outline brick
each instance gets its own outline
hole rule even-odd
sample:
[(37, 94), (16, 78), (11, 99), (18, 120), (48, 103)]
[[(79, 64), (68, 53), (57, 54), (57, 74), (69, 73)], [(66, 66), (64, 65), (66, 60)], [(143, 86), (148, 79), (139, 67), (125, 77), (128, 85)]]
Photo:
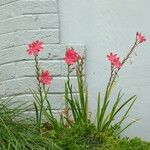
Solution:
[(19, 0), (1, 0), (0, 2), (0, 6), (1, 6), (12, 3), (17, 1)]
[[(0, 21), (13, 17), (14, 17), (14, 10), (13, 3), (10, 3), (12, 4), (1, 6), (0, 7)], [(1, 1), (0, 0), (0, 2), (1, 2)]]
[(15, 12), (17, 15), (24, 14), (40, 14), (53, 13), (57, 13), (57, 5), (56, 0), (21, 0), (17, 2), (16, 2), (15, 6), (13, 6), (17, 8)]
[(8, 33), (13, 32), (15, 32), (19, 30), (33, 30), (38, 29), (38, 21), (36, 16), (21, 16), (21, 17), (6, 19), (8, 20), (2, 21), (0, 23), (0, 34)]
[[(23, 119), (21, 118), (30, 119), (32, 118), (30, 117), (35, 118), (36, 115), (34, 110), (32, 110), (24, 112), (20, 118), (18, 118), (18, 120), (21, 119), (21, 120)], [(59, 121), (60, 115), (61, 114), (63, 110), (52, 110), (53, 114), (56, 118), (58, 118)], [(44, 121), (44, 118), (43, 119)]]
[(39, 21), (39, 26), (41, 29), (45, 29), (46, 27), (46, 29), (53, 28), (59, 28), (59, 25), (58, 14), (46, 14), (42, 15), (38, 15)]
[(46, 29), (57, 28), (58, 30), (58, 15), (56, 14), (49, 14), (47, 15), (35, 15), (25, 16), (21, 16), (13, 18), (8, 19), (4, 21), (0, 21), (0, 34), (8, 33), (12, 32), (16, 32), (22, 30), (31, 30)]
[(0, 45), (0, 49), (3, 49), (16, 46), (24, 45), (30, 43), (30, 42), (38, 39), (44, 41), (45, 44), (59, 43), (59, 33), (58, 29), (53, 29), (49, 30), (47, 29), (45, 30), (28, 31), (20, 31), (12, 33), (1, 35), (0, 36), (0, 41), (1, 41)]
[[(9, 18), (24, 15), (29, 15), (46, 14), (58, 14), (57, 4), (55, 0), (0, 0), (0, 20), (4, 20)], [(3, 5), (6, 4), (8, 5)]]
[[(0, 81), (8, 80), (13, 79), (15, 79), (23, 77), (35, 76), (35, 63), (32, 61), (23, 61), (19, 62), (15, 62), (7, 64), (0, 66)], [(54, 76), (58, 76), (62, 77), (63, 76), (67, 76), (67, 67), (66, 63), (62, 60), (63, 61), (57, 60), (59, 61), (52, 61), (46, 60), (48, 61), (43, 60), (45, 61), (40, 61), (41, 68), (45, 70), (48, 69), (53, 75)], [(75, 75), (75, 71), (71, 74), (74, 75)]]
[[(34, 98), (32, 94), (25, 94), (21, 95), (18, 95), (14, 97), (5, 97), (5, 98), (14, 100), (13, 101), (13, 102), (11, 106), (11, 108), (21, 105), (23, 105), (23, 107), (29, 106), (29, 105), (33, 104), (34, 100)], [(64, 94), (48, 94), (48, 99), (51, 104), (53, 110), (54, 109), (61, 109), (63, 108), (65, 104), (64, 99)], [(33, 106), (31, 106), (31, 109), (33, 109)], [(46, 106), (46, 103), (45, 104)]]
[[(10, 96), (22, 94), (29, 94), (30, 92), (29, 88), (35, 90), (36, 90), (36, 82), (35, 78), (29, 77), (25, 77), (23, 78), (13, 79), (0, 82), (0, 95), (5, 95)], [(50, 86), (49, 93), (53, 94), (60, 93), (60, 94), (64, 92), (64, 84), (66, 80), (66, 77), (56, 77), (52, 79), (54, 80), (53, 81), (51, 85)], [(76, 79), (75, 77), (71, 77), (71, 82), (73, 85), (73, 87), (76, 87), (77, 85)], [(73, 89), (74, 91), (74, 88)]]

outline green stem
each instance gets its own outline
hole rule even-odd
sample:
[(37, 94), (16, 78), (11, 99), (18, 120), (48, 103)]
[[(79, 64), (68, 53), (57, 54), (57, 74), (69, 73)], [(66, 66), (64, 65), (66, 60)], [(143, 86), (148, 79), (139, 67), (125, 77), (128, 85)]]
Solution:
[(87, 96), (87, 90), (86, 93), (85, 92), (84, 85), (85, 83), (83, 77), (83, 60), (80, 61), (82, 62), (77, 61), (77, 67), (76, 72), (78, 81), (78, 85), (80, 98), (80, 103), (82, 111), (82, 116), (81, 116), (85, 124), (86, 123), (87, 125), (88, 121), (88, 112), (87, 114), (88, 110), (88, 100), (86, 99), (87, 97), (85, 98), (85, 93), (86, 95)]
[[(68, 87), (71, 99), (71, 102), (69, 102), (70, 106), (71, 106), (72, 114), (74, 118), (75, 122), (77, 118), (76, 116), (76, 112), (75, 114), (76, 109), (73, 97), (72, 88), (72, 86), (70, 84), (70, 65), (68, 65), (68, 69), (67, 80), (67, 87)], [(68, 102), (68, 98), (67, 101)], [(68, 103), (66, 104), (68, 105)], [(65, 106), (67, 107), (69, 106)], [(67, 108), (67, 109), (68, 109), (69, 108)], [(68, 115), (69, 115), (69, 114), (68, 113)]]
[(42, 87), (39, 79), (40, 75), (40, 69), (38, 61), (38, 55), (35, 55), (35, 61), (36, 75), (37, 82), (39, 95), (40, 95), (40, 101), (41, 99), (40, 104), (40, 110), (39, 114), (40, 112), (38, 120), (38, 125), (39, 129), (40, 129), (42, 117), (43, 105), (43, 101), (44, 101), (42, 93)]
[(47, 101), (49, 112), (52, 118), (54, 119), (53, 113), (52, 112), (52, 108), (50, 102), (48, 100), (48, 96), (47, 98), (48, 92), (49, 91), (46, 91), (44, 83), (43, 86), (44, 95), (45, 97), (43, 98)]

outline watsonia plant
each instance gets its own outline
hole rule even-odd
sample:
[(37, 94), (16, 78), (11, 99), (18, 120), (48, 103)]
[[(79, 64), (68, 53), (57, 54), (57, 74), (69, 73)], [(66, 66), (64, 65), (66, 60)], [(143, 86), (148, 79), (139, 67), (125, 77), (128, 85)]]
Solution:
[(130, 57), (135, 51), (135, 48), (140, 44), (146, 41), (145, 37), (140, 33), (137, 32), (136, 35), (135, 41), (133, 45), (123, 60), (124, 61), (120, 61), (120, 59), (117, 55), (117, 54), (110, 53), (107, 57), (111, 64), (111, 72), (110, 76), (109, 81), (106, 88), (104, 99), (102, 101), (101, 96), (99, 92), (98, 97), (97, 111), (96, 120), (96, 126), (98, 131), (104, 132), (108, 130), (114, 124), (112, 124), (115, 119), (115, 118), (120, 112), (123, 108), (127, 107), (127, 108), (123, 115), (121, 116), (119, 121), (115, 124), (114, 128), (111, 132), (119, 134), (135, 122), (138, 120), (131, 121), (127, 126), (126, 126), (122, 129), (120, 129), (120, 127), (124, 121), (128, 116), (128, 114), (134, 103), (137, 97), (135, 95), (131, 97), (126, 100), (123, 100), (123, 94), (121, 94), (121, 90), (118, 94), (116, 100), (113, 99), (114, 103), (109, 113), (107, 112), (109, 109), (108, 107), (110, 102), (112, 90), (116, 82), (116, 78), (117, 78), (119, 72), (123, 66)]
[[(66, 61), (68, 68), (68, 73), (67, 80), (65, 84), (65, 99), (66, 105), (65, 110), (68, 110), (66, 114), (65, 113), (65, 118), (70, 125), (74, 124), (72, 123), (83, 125), (88, 125), (89, 120), (88, 117), (88, 96), (87, 89), (84, 76), (84, 66), (85, 58), (80, 56), (73, 48), (70, 48), (66, 50), (66, 52), (64, 60)], [(77, 91), (75, 90), (71, 82), (70, 76), (71, 74), (74, 70), (76, 71), (77, 81)], [(73, 117), (71, 120), (69, 117), (69, 110), (70, 110)], [(79, 91), (79, 95), (75, 94)]]
[(41, 69), (39, 62), (39, 53), (43, 48), (43, 42), (37, 40), (28, 45), (28, 47), (27, 51), (28, 55), (33, 56), (34, 56), (35, 68), (36, 77), (37, 83), (37, 87), (38, 91), (35, 91), (31, 89), (31, 91), (35, 100), (34, 103), (35, 110), (36, 114), (36, 120), (38, 129), (40, 132), (42, 125), (43, 117), (45, 117), (52, 129), (59, 130), (59, 124), (57, 120), (53, 114), (50, 102), (48, 99), (48, 94), (49, 88), (46, 87), (46, 86), (51, 84), (52, 80), (52, 76), (48, 70), (45, 70)]

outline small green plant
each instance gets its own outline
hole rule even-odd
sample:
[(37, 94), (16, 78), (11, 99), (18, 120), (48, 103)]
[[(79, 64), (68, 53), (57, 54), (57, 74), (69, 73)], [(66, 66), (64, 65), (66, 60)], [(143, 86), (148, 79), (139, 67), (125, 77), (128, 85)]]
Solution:
[(26, 110), (30, 107), (23, 107), (23, 105), (17, 106), (13, 108), (11, 108), (11, 106), (13, 103), (13, 99), (4, 99), (6, 100), (0, 99), (0, 150), (50, 150), (54, 149), (56, 150), (60, 150), (60, 148), (55, 144), (54, 144), (52, 140), (45, 137), (40, 134), (37, 131), (34, 124), (33, 124), (32, 120), (26, 120), (25, 118), (21, 118), (23, 117), (23, 112), (28, 111)]
[(70, 128), (64, 128), (64, 129), (59, 136), (57, 136), (55, 140), (54, 140), (56, 144), (60, 146), (63, 150), (75, 150), (73, 149), (82, 150), (91, 150), (95, 148), (100, 146), (102, 143), (102, 137), (100, 133), (98, 133), (94, 125), (92, 125), (92, 124), (88, 126), (86, 125), (78, 125), (76, 124)]
[(100, 146), (97, 150), (150, 150), (150, 143), (148, 142), (142, 141), (141, 139), (137, 138), (129, 139), (131, 138), (118, 138), (111, 136), (105, 136), (105, 138), (103, 140), (103, 144), (101, 145)]

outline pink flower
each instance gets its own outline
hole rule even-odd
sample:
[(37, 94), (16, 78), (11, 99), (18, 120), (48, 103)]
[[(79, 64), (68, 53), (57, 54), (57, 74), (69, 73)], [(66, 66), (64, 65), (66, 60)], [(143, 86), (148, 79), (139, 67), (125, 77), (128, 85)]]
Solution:
[(72, 65), (82, 57), (72, 48), (68, 48), (70, 49), (67, 49), (64, 60), (65, 60), (68, 65)]
[(117, 58), (117, 54), (113, 54), (112, 52), (108, 55), (107, 56), (108, 60), (112, 63), (110, 64), (113, 64), (115, 59)]
[(114, 67), (120, 69), (122, 65), (122, 64), (119, 57), (117, 57), (117, 54), (113, 54), (112, 52), (108, 55), (107, 56), (108, 59)]
[(51, 84), (52, 79), (52, 75), (50, 74), (48, 70), (44, 71), (42, 71), (41, 76), (40, 74), (39, 80), (41, 83), (46, 85)]
[(122, 65), (122, 64), (119, 57), (115, 59), (113, 65), (114, 67), (120, 69)]
[(146, 40), (145, 36), (138, 32), (136, 34), (136, 40), (140, 43), (147, 41)]
[(38, 40), (35, 40), (37, 41), (33, 41), (30, 45), (29, 43), (27, 51), (28, 55), (37, 55), (43, 48), (43, 42)]

